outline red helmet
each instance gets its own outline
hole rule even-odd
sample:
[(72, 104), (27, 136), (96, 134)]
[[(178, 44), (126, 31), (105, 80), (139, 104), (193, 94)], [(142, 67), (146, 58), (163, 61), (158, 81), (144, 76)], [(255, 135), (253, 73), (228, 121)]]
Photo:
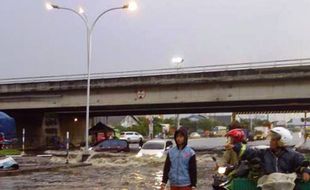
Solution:
[(241, 129), (232, 129), (234, 130), (230, 130), (225, 136), (233, 138), (235, 144), (236, 143), (243, 142), (245, 138), (245, 134), (243, 130)]

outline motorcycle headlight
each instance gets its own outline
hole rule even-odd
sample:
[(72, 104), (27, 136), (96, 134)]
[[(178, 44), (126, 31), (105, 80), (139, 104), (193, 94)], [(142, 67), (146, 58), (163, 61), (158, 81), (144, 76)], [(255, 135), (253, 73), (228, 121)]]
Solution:
[(226, 167), (219, 167), (218, 170), (219, 175), (220, 174), (224, 174), (226, 171)]

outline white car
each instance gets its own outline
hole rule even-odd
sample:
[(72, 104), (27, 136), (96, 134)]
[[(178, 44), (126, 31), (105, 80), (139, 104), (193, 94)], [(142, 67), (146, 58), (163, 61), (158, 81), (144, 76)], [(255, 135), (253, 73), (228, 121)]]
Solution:
[(190, 138), (201, 138), (201, 135), (200, 134), (196, 132), (192, 132), (190, 135)]
[(148, 141), (143, 145), (141, 149), (136, 156), (136, 157), (149, 156), (153, 156), (159, 158), (160, 158), (166, 154), (168, 150), (172, 148), (173, 146), (173, 142), (170, 140), (165, 140), (160, 139), (156, 140), (152, 140)]
[(137, 132), (129, 131), (127, 132), (122, 132), (120, 138), (121, 140), (125, 140), (129, 143), (139, 143), (139, 142), (144, 140), (143, 136)]

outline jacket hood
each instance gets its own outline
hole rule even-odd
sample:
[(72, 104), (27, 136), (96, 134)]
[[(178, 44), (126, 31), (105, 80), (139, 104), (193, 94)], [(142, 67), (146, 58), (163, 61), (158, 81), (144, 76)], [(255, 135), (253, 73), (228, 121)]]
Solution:
[(180, 128), (175, 131), (174, 138), (176, 144), (177, 144), (176, 140), (176, 136), (180, 133), (185, 137), (185, 141), (183, 149), (184, 148), (185, 148), (188, 142), (188, 136), (187, 129), (183, 127)]

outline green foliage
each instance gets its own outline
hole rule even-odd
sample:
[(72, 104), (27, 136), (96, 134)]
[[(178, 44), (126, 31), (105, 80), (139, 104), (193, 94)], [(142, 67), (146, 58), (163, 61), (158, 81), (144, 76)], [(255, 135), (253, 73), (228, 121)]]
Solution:
[(22, 152), (16, 149), (2, 149), (4, 150), (0, 150), (0, 154), (1, 156), (12, 155), (20, 155), (21, 153)]
[(120, 125), (114, 127), (117, 129), (121, 132), (126, 131), (135, 131), (143, 135), (143, 136), (147, 136), (148, 132), (148, 121), (147, 119), (143, 117), (140, 117), (138, 118), (139, 122), (138, 124), (128, 128), (126, 128)]
[[(138, 124), (131, 127), (127, 128), (122, 127), (121, 125), (115, 126), (115, 128), (121, 131), (134, 131), (138, 132), (144, 136), (147, 136), (149, 133), (149, 122), (147, 118), (145, 117), (138, 117), (139, 122), (138, 123)], [(162, 132), (162, 128), (161, 124), (170, 124), (170, 128), (174, 128), (176, 126), (175, 122), (175, 118), (167, 118), (163, 119), (158, 117), (154, 117), (153, 120), (154, 135), (155, 135)]]
[[(196, 122), (192, 121), (187, 118), (182, 118), (180, 121), (180, 125), (181, 125), (189, 129), (189, 131), (199, 131), (211, 130), (214, 126), (224, 125), (224, 124), (216, 120), (210, 119), (202, 119)], [(121, 131), (135, 131), (140, 133), (144, 136), (147, 136), (149, 133), (149, 122), (147, 118), (145, 117), (138, 117), (139, 123), (129, 128), (125, 128), (121, 126), (117, 126), (115, 127)], [(176, 128), (176, 120), (174, 117), (168, 118), (162, 119), (164, 118), (154, 117), (156, 118), (153, 118), (154, 136), (155, 135), (162, 132), (162, 125), (160, 124), (170, 124), (170, 129)], [(170, 135), (174, 135), (172, 134), (167, 134)]]
[(211, 129), (216, 126), (225, 125), (219, 121), (211, 119), (207, 119), (209, 118), (199, 120), (196, 122), (197, 121), (192, 121), (187, 118), (182, 118), (180, 122), (180, 124), (184, 127), (188, 128), (191, 131), (204, 130), (202, 131), (209, 130), (213, 130)]
[[(270, 122), (267, 120), (256, 119), (252, 119), (252, 126), (254, 127), (259, 126), (263, 126), (267, 124), (268, 123)], [(240, 125), (244, 128), (249, 128), (250, 126), (250, 119), (240, 119)]]
[(176, 126), (176, 119), (174, 118), (167, 118), (163, 120), (163, 123), (168, 124), (170, 124), (170, 127), (175, 128)]

